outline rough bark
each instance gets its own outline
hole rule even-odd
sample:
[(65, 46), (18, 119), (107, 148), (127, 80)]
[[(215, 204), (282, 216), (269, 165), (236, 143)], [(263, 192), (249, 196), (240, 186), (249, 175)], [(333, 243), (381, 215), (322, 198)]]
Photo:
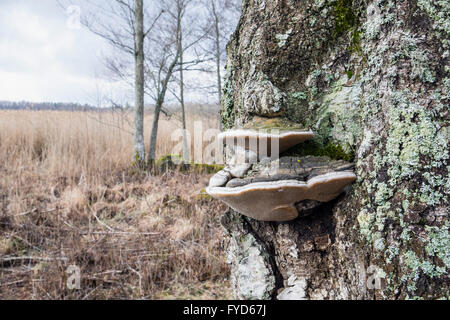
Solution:
[(333, 153), (334, 158), (352, 159), (358, 179), (346, 194), (317, 208), (314, 213), (287, 223), (259, 222), (231, 211), (223, 217), (222, 222), (230, 235), (227, 248), (236, 298), (247, 299), (432, 299), (449, 297), (450, 238), (449, 233), (449, 104), (450, 85), (449, 68), (449, 26), (450, 4), (446, 1), (417, 0), (405, 1), (377, 0), (304, 0), (245, 0), (239, 25), (227, 47), (228, 57), (221, 111), (222, 122), (226, 128), (242, 126), (256, 115), (268, 117), (285, 117), (313, 130), (318, 138), (287, 153), (294, 155)]
[(135, 23), (134, 42), (135, 46), (134, 50), (135, 60), (135, 99), (134, 122), (134, 160), (137, 162), (141, 162), (145, 161), (145, 149), (143, 133), (144, 94), (144, 27), (143, 4), (143, 0), (135, 0)]
[(183, 160), (189, 163), (190, 155), (188, 146), (186, 120), (185, 106), (184, 95), (184, 76), (183, 63), (184, 59), (183, 44), (183, 32), (181, 24), (182, 14), (182, 7), (178, 11), (178, 20), (180, 21), (180, 25), (179, 32), (177, 40), (178, 44), (179, 59), (180, 69), (179, 71), (180, 75), (180, 94), (179, 98), (180, 102), (182, 115), (183, 143)]

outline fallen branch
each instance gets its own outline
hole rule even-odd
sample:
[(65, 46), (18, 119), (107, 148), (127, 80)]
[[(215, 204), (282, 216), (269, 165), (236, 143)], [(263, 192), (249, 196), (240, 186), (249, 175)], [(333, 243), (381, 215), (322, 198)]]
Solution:
[(27, 215), (31, 213), (33, 213), (37, 211), (37, 208), (35, 208), (33, 209), (29, 211), (28, 211), (15, 215), (16, 217), (21, 216)]
[(46, 257), (39, 257), (27, 256), (23, 256), (21, 257), (5, 257), (0, 259), (0, 262), (6, 262), (23, 261), (27, 260), (32, 261), (67, 261), (67, 258), (59, 257), (54, 258)]
[[(162, 233), (158, 232), (148, 232), (144, 233), (138, 232), (125, 232), (115, 231), (112, 231), (108, 232), (90, 232), (90, 234), (106, 235), (110, 234), (127, 235), (159, 235)], [(87, 233), (83, 233), (83, 235), (85, 234), (89, 234), (89, 232), (85, 232)]]
[(94, 216), (98, 223), (104, 226), (111, 232), (118, 232), (116, 231), (105, 223), (100, 220), (96, 214), (96, 212), (93, 212), (93, 216)]
[(20, 280), (16, 281), (3, 284), (0, 283), (0, 287), (5, 286), (7, 286), (17, 284), (24, 282), (24, 280)]
[[(18, 214), (15, 215), (15, 217), (28, 215), (29, 214), (34, 213), (38, 211), (37, 208), (35, 208), (29, 211)], [(44, 211), (39, 211), (39, 213), (49, 213), (53, 212), (57, 210), (56, 208), (51, 208), (53, 209), (49, 209)]]

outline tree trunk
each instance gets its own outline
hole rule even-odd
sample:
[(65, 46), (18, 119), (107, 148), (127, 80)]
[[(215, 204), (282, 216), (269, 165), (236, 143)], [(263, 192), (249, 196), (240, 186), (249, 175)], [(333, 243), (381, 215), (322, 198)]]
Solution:
[[(147, 161), (149, 165), (153, 165), (155, 161), (156, 153), (157, 138), (159, 118), (162, 107), (164, 103), (168, 85), (171, 78), (173, 74), (175, 67), (179, 64), (180, 54), (180, 46), (181, 24), (182, 12), (183, 8), (181, 4), (177, 1), (176, 35), (176, 39), (175, 43), (176, 47), (175, 54), (171, 63), (168, 67), (167, 73), (165, 74), (164, 78), (161, 82), (160, 87), (158, 84), (158, 92), (157, 99), (155, 107), (155, 111), (150, 139), (150, 147)], [(164, 69), (164, 64), (160, 65), (161, 71), (163, 67)], [(182, 64), (180, 67), (182, 68)]]
[[(222, 86), (221, 69), (220, 71), (221, 65), (221, 58), (220, 39), (219, 18), (216, 10), (215, 1), (211, 0), (212, 9), (214, 20), (215, 33), (216, 61), (216, 70), (217, 80), (218, 98), (219, 104), (221, 103), (222, 95)], [(221, 128), (219, 129), (223, 129), (222, 127), (222, 123), (223, 122), (219, 121)]]
[(179, 32), (178, 39), (178, 46), (180, 70), (180, 100), (182, 115), (183, 142), (183, 159), (185, 162), (189, 162), (190, 156), (189, 148), (188, 147), (186, 121), (185, 107), (184, 96), (184, 85), (183, 62), (183, 36), (181, 22), (182, 16), (181, 12), (182, 8), (178, 8), (178, 18), (180, 22)]
[(135, 45), (134, 52), (135, 50), (135, 101), (134, 124), (134, 151), (133, 160), (139, 163), (143, 162), (145, 159), (145, 148), (143, 134), (144, 99), (144, 35), (143, 0), (135, 0), (135, 37), (134, 41)]
[(175, 66), (178, 64), (179, 58), (179, 53), (176, 49), (176, 54), (169, 67), (164, 79), (161, 84), (161, 88), (156, 102), (154, 115), (151, 134), (150, 139), (150, 146), (147, 163), (151, 165), (155, 163), (156, 153), (157, 138), (159, 119), (162, 107), (164, 102), (168, 84), (171, 77), (172, 77)]
[(216, 69), (217, 77), (218, 97), (220, 103), (222, 95), (221, 73), (220, 69), (221, 65), (221, 60), (220, 39), (219, 17), (217, 13), (215, 4), (214, 0), (212, 0), (211, 3), (213, 12), (214, 22), (215, 32), (214, 37), (215, 35), (216, 59)]
[(449, 298), (448, 269), (450, 265), (449, 208), (449, 88), (450, 81), (448, 64), (449, 36), (448, 22), (450, 9), (447, 3), (428, 0), (408, 1), (371, 0), (299, 1), (282, 0), (266, 1), (249, 0), (244, 2), (240, 23), (227, 48), (228, 58), (221, 114), (226, 128), (238, 127), (248, 122), (254, 115), (286, 118), (313, 130), (317, 136), (314, 140), (288, 152), (293, 156), (297, 152), (318, 154), (333, 147), (333, 156), (353, 159), (358, 178), (350, 190), (337, 199), (318, 207), (312, 215), (285, 223), (259, 222), (230, 210), (221, 221), (230, 234), (227, 247), (236, 299), (422, 299)]
[(148, 156), (148, 163), (149, 165), (153, 165), (156, 159), (156, 152), (157, 138), (159, 119), (162, 106), (163, 102), (163, 99), (158, 98), (157, 102), (156, 102), (154, 115), (152, 123), (152, 129), (150, 137), (150, 144)]

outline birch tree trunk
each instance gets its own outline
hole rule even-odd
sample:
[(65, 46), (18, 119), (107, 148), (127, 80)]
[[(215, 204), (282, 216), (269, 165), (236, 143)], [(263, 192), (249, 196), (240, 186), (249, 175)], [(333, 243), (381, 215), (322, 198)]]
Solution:
[[(220, 39), (219, 16), (216, 10), (216, 7), (215, 0), (211, 0), (212, 11), (213, 15), (214, 23), (214, 28), (215, 32), (214, 32), (216, 52), (215, 55), (217, 81), (218, 97), (219, 104), (221, 103), (222, 97), (222, 86), (221, 63), (221, 54)], [(220, 127), (221, 131), (223, 129), (222, 122), (218, 122), (220, 123)]]
[(188, 145), (186, 127), (186, 117), (185, 108), (184, 93), (184, 89), (183, 56), (184, 56), (183, 51), (183, 33), (181, 21), (182, 19), (182, 12), (183, 8), (180, 7), (180, 3), (178, 3), (178, 13), (177, 17), (180, 22), (178, 38), (178, 46), (180, 71), (180, 102), (182, 114), (183, 143), (183, 160), (189, 163), (190, 155)]
[(139, 163), (145, 161), (145, 149), (143, 133), (144, 102), (144, 27), (143, 4), (143, 0), (135, 0), (135, 31), (134, 35), (135, 39), (134, 41), (135, 45), (134, 52), (135, 50), (135, 99), (134, 122), (134, 160)]
[(156, 103), (154, 115), (152, 122), (152, 128), (150, 138), (150, 146), (148, 156), (148, 163), (149, 165), (153, 165), (155, 161), (156, 153), (156, 148), (157, 138), (159, 119), (162, 106), (163, 102), (159, 97)]
[(216, 55), (215, 53), (216, 67), (217, 79), (218, 97), (220, 103), (222, 96), (222, 89), (221, 66), (221, 55), (220, 38), (219, 17), (217, 12), (216, 9), (215, 1), (211, 0), (212, 11), (214, 20), (214, 26), (215, 34), (214, 32), (215, 39)]
[(230, 211), (221, 220), (230, 235), (227, 248), (236, 299), (424, 299), (449, 298), (450, 239), (449, 234), (449, 100), (450, 88), (449, 65), (449, 31), (450, 6), (447, 1), (338, 0), (330, 1), (307, 0), (303, 1), (285, 0), (262, 1), (244, 0), (241, 20), (227, 47), (228, 57), (221, 111), (224, 128), (240, 127), (256, 115), (267, 117), (284, 117), (310, 128), (316, 133), (316, 140), (289, 151), (290, 155), (305, 154), (319, 154), (325, 150), (334, 150), (333, 156), (354, 160), (358, 179), (347, 193), (315, 210), (314, 214), (286, 223), (259, 222)]
[[(179, 62), (179, 52), (177, 49), (172, 61), (168, 68), (167, 72), (161, 84), (156, 102), (154, 115), (150, 139), (150, 147), (148, 156), (148, 160), (147, 160), (150, 165), (154, 164), (156, 156), (156, 150), (157, 138), (159, 119), (162, 107), (164, 102), (167, 89), (169, 82), (173, 74), (175, 68)], [(179, 32), (180, 24), (178, 21), (177, 26), (177, 33)]]

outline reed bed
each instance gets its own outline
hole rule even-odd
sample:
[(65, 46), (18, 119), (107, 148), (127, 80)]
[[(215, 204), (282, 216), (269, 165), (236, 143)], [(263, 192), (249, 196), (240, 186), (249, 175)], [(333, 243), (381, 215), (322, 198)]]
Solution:
[[(223, 232), (219, 220), (226, 207), (203, 194), (201, 190), (206, 186), (210, 175), (205, 173), (169, 171), (159, 175), (153, 175), (145, 171), (137, 171), (130, 166), (132, 155), (131, 114), (125, 112), (11, 111), (1, 110), (0, 118), (0, 299), (197, 299), (218, 299), (231, 297), (228, 280), (229, 272), (222, 249)], [(157, 157), (169, 154), (180, 141), (172, 141), (172, 133), (182, 125), (176, 119), (162, 117), (159, 127)], [(218, 127), (217, 117), (197, 112), (188, 115), (189, 131), (197, 120), (205, 129)], [(80, 288), (70, 288), (69, 284), (72, 268), (80, 270)], [(145, 117), (145, 136), (149, 138), (152, 116), (148, 113)]]

